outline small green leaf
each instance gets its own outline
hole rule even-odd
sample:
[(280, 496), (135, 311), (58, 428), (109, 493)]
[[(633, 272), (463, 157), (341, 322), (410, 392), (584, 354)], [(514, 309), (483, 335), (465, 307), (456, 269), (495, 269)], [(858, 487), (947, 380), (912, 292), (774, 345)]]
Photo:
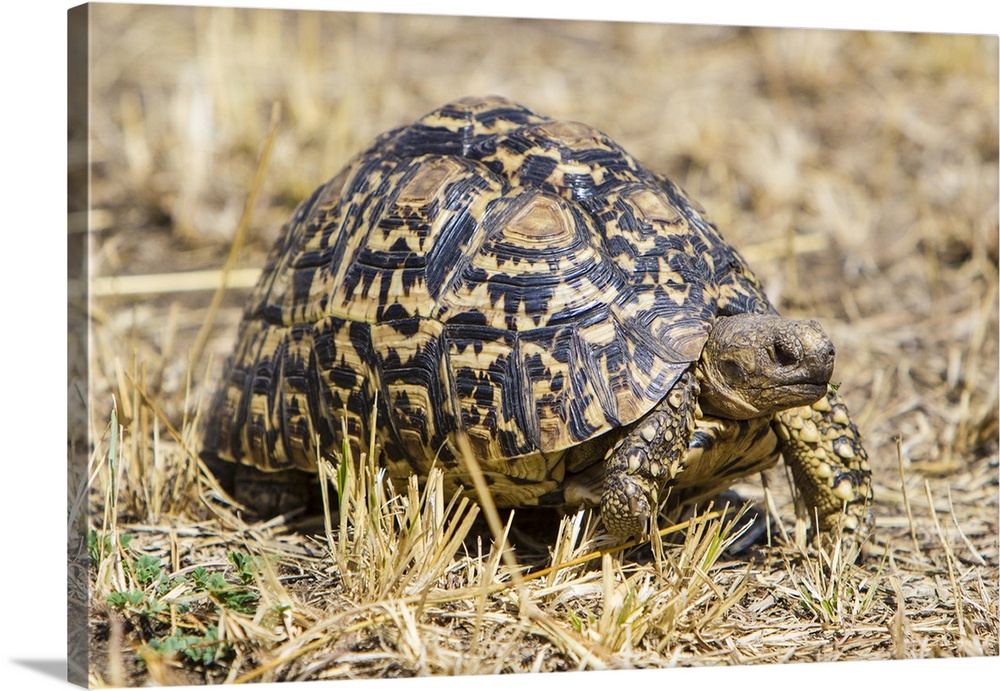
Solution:
[(236, 568), (238, 572), (239, 578), (243, 584), (248, 585), (254, 582), (256, 567), (253, 557), (243, 553), (235, 551), (230, 551), (228, 555), (230, 561)]
[(206, 581), (209, 574), (207, 570), (202, 566), (198, 566), (191, 571), (190, 575), (196, 590), (207, 590)]
[(110, 537), (106, 535), (99, 535), (96, 530), (92, 529), (88, 532), (87, 541), (88, 552), (91, 562), (95, 563), (100, 561), (103, 555), (110, 551)]
[(110, 431), (108, 457), (109, 465), (111, 472), (112, 492), (116, 491), (116, 477), (117, 443), (119, 430), (117, 419), (117, 409), (116, 402), (112, 399), (112, 406), (110, 418)]
[(146, 586), (152, 583), (161, 576), (162, 572), (161, 564), (158, 558), (147, 555), (141, 555), (132, 563), (131, 568), (136, 579), (141, 585)]
[(120, 609), (127, 607), (137, 608), (144, 601), (146, 597), (144, 592), (137, 590), (130, 590), (128, 591), (118, 591), (108, 594), (106, 600), (110, 606)]
[(177, 635), (150, 641), (150, 647), (161, 654), (171, 656), (182, 655), (196, 664), (209, 665), (214, 663), (228, 648), (226, 644), (218, 642), (218, 629), (213, 625), (208, 627), (203, 635)]
[(620, 612), (616, 622), (618, 626), (623, 626), (626, 622), (633, 612), (633, 606), (635, 597), (635, 593), (633, 591), (629, 590), (624, 598)]
[(208, 574), (204, 580), (204, 587), (212, 594), (225, 590), (229, 586), (222, 574), (214, 571), (214, 573)]
[(582, 627), (583, 629), (582, 621), (579, 617), (572, 609), (569, 613), (571, 626), (578, 633), (582, 633)]
[(235, 588), (225, 592), (216, 594), (220, 601), (226, 608), (240, 613), (251, 614), (255, 613), (255, 605), (258, 597), (252, 592), (241, 589)]
[(344, 453), (341, 458), (341, 462), (337, 467), (337, 482), (338, 504), (341, 511), (344, 508), (343, 503), (345, 499), (348, 476), (348, 470), (347, 455), (350, 451), (346, 441), (344, 443)]

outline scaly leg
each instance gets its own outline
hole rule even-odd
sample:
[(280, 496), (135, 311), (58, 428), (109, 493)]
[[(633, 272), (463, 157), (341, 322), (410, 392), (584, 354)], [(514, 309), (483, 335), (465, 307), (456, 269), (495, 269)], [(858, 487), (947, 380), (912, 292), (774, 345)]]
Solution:
[(819, 519), (818, 532), (828, 536), (836, 536), (842, 529), (845, 536), (859, 545), (875, 523), (870, 510), (872, 500), (871, 471), (858, 429), (851, 421), (844, 400), (831, 387), (825, 396), (813, 404), (776, 413), (774, 426), (785, 461), (790, 466), (796, 487), (800, 491), (812, 520)]
[(675, 384), (666, 398), (662, 401), (611, 448), (606, 456), (604, 486), (601, 502), (602, 519), (609, 533), (621, 537), (643, 534), (649, 529), (651, 517), (658, 509), (661, 492), (666, 482), (681, 471), (688, 449), (688, 442), (694, 425), (698, 386), (692, 373), (688, 370)]

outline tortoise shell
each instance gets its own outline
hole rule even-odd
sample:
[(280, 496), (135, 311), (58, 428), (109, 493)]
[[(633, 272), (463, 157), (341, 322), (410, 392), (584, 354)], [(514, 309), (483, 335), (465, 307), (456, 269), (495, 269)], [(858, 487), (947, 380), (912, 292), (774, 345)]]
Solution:
[(385, 133), (298, 207), (272, 250), (262, 276), (247, 305), (236, 348), (205, 425), (205, 448), (216, 456), (264, 470), (316, 470), (317, 454), (340, 450), (342, 428), (354, 444), (369, 437), (372, 419), (392, 477), (426, 473), (433, 461), (456, 469), (460, 435), (466, 435), (479, 462), (496, 488), (498, 505), (531, 503), (518, 488), (538, 483), (557, 486), (566, 472), (565, 451), (636, 422), (662, 400), (699, 355), (717, 315), (774, 312), (745, 262), (677, 185), (647, 170), (608, 136), (584, 124), (550, 119), (500, 97), (465, 99), (443, 106), (412, 124)]

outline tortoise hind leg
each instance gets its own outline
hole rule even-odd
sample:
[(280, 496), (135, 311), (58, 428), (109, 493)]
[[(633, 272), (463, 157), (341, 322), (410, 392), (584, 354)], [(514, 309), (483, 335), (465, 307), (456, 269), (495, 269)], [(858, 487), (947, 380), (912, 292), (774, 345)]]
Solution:
[(874, 524), (870, 508), (872, 498), (871, 471), (858, 429), (849, 418), (846, 405), (837, 392), (830, 388), (825, 396), (811, 405), (791, 409), (776, 413), (774, 427), (785, 462), (790, 466), (795, 485), (804, 500), (811, 519), (820, 524), (813, 529), (823, 535), (836, 536), (841, 530), (848, 539), (859, 546)]
[(318, 513), (322, 508), (321, 494), (316, 474), (298, 470), (264, 471), (239, 463), (223, 460), (212, 454), (203, 454), (202, 458), (222, 488), (236, 501), (244, 506), (258, 518), (269, 519), (279, 515), (303, 512), (307, 514)]
[(698, 387), (693, 374), (689, 371), (683, 374), (666, 397), (611, 448), (606, 457), (604, 483), (601, 501), (601, 515), (607, 531), (621, 538), (644, 533), (650, 528), (652, 515), (658, 510), (663, 486), (680, 472), (688, 451), (688, 444), (694, 424)]
[(245, 465), (239, 465), (235, 473), (234, 498), (249, 509), (259, 518), (265, 519), (285, 514), (304, 513), (308, 515), (320, 512), (322, 503), (317, 474), (294, 469), (267, 472)]

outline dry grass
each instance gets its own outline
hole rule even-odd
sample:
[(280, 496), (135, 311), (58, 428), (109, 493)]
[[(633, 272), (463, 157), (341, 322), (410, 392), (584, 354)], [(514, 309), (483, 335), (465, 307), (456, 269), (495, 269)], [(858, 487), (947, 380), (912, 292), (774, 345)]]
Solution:
[[(92, 8), (92, 323), (89, 489), (70, 497), (94, 534), (89, 582), (90, 683), (96, 686), (372, 677), (998, 654), (998, 79), (996, 38), (421, 17), (110, 6)], [(741, 528), (718, 515), (693, 519), (680, 540), (664, 539), (642, 549), (603, 551), (588, 513), (567, 517), (538, 545), (525, 529), (471, 503), (445, 501), (436, 482), (394, 493), (377, 470), (377, 456), (330, 460), (326, 520), (303, 526), (246, 523), (198, 465), (193, 427), (234, 338), (246, 286), (292, 206), (379, 131), (415, 118), (454, 96), (501, 92), (547, 114), (586, 121), (608, 132), (650, 167), (666, 172), (702, 202), (730, 240), (744, 252), (785, 314), (818, 317), (838, 345), (837, 379), (863, 432), (875, 472), (877, 532), (860, 564), (802, 546), (789, 490), (780, 469), (740, 493), (768, 500), (790, 540), (761, 550), (751, 562), (723, 552)], [(245, 242), (215, 317), (208, 309), (250, 193), (276, 101), (282, 113)], [(208, 323), (203, 356), (197, 336)]]

